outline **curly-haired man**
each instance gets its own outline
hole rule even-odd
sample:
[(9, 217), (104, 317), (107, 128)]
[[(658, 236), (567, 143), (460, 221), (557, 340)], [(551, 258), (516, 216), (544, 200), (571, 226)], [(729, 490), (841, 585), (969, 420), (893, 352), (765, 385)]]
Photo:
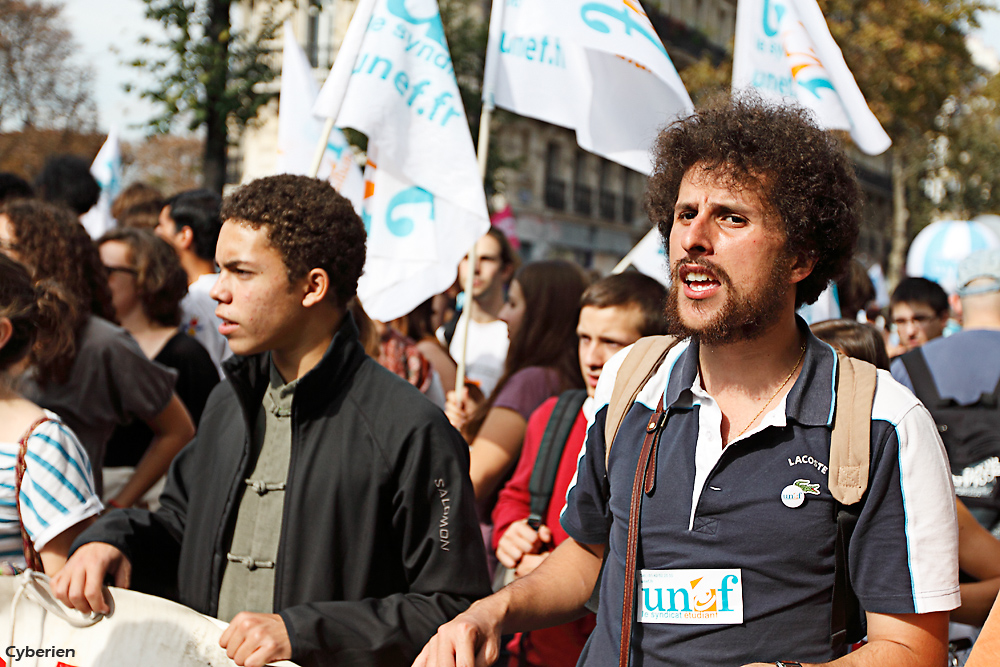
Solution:
[(107, 609), (100, 588), (106, 574), (119, 584), (174, 597), (199, 611), (231, 622), (219, 641), (236, 664), (254, 667), (287, 658), (304, 665), (383, 665), (409, 662), (438, 626), (488, 590), (484, 553), (473, 508), (467, 445), (439, 411), (408, 383), (387, 372), (366, 355), (346, 303), (354, 296), (365, 258), (365, 230), (350, 204), (323, 181), (296, 176), (276, 176), (249, 183), (225, 201), (216, 257), (221, 270), (212, 293), (235, 357), (224, 364), (227, 379), (212, 393), (204, 410), (197, 439), (176, 458), (157, 512), (123, 511), (109, 513), (78, 540), (76, 553), (52, 588), (60, 599), (81, 609)]
[[(490, 664), (501, 632), (536, 628), (574, 618), (591, 595), (605, 556), (596, 628), (582, 654), (579, 665), (637, 664), (717, 666), (814, 663), (916, 666), (944, 663), (949, 610), (958, 605), (957, 532), (953, 495), (945, 456), (932, 421), (913, 396), (880, 371), (871, 416), (871, 472), (844, 564), (837, 564), (838, 505), (828, 487), (832, 417), (839, 408), (835, 388), (839, 362), (833, 350), (814, 337), (794, 309), (816, 299), (824, 285), (846, 267), (857, 233), (858, 185), (840, 147), (802, 112), (742, 98), (675, 122), (659, 136), (646, 207), (664, 235), (673, 280), (666, 311), (671, 332), (682, 338), (644, 385), (622, 421), (606, 459), (605, 429), (612, 393), (627, 353), (623, 351), (605, 365), (596, 390), (595, 409), (560, 522), (569, 536), (535, 571), (475, 605), (441, 630), (419, 657), (417, 665)], [(856, 613), (834, 593), (837, 574), (848, 575), (867, 618), (868, 644), (849, 655), (836, 616)], [(655, 451), (644, 475), (636, 472), (641, 451)], [(629, 557), (629, 523), (638, 541)], [(641, 516), (632, 502), (641, 497)]]

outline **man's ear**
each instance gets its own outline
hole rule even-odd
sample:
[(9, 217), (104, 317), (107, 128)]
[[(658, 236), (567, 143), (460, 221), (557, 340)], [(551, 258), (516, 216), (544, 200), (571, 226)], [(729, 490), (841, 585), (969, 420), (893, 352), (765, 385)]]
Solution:
[[(948, 301), (955, 319), (959, 322), (962, 322), (962, 318), (963, 312), (961, 298), (956, 294), (950, 294), (948, 297)], [(947, 316), (947, 311), (944, 316)]]
[(321, 302), (330, 294), (331, 286), (329, 275), (323, 268), (314, 268), (307, 273), (302, 282), (303, 291), (302, 305), (305, 307), (311, 307)]
[(11, 320), (6, 317), (0, 317), (0, 349), (4, 348), (10, 340), (13, 334), (13, 328)]
[(795, 285), (808, 277), (814, 269), (817, 262), (817, 258), (810, 255), (801, 255), (795, 258), (791, 266), (790, 275), (790, 282)]
[(179, 247), (185, 250), (190, 250), (194, 242), (194, 236), (192, 228), (189, 226), (184, 226), (177, 232), (176, 239)]

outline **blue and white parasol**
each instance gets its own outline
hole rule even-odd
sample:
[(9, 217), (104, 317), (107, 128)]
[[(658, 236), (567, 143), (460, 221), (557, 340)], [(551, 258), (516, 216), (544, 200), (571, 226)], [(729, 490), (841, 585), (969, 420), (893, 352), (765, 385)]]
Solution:
[(959, 263), (973, 252), (1000, 247), (1000, 235), (987, 225), (976, 221), (938, 221), (929, 225), (918, 234), (911, 244), (907, 257), (906, 272), (908, 276), (922, 277), (938, 282), (950, 295), (957, 291), (957, 272)]

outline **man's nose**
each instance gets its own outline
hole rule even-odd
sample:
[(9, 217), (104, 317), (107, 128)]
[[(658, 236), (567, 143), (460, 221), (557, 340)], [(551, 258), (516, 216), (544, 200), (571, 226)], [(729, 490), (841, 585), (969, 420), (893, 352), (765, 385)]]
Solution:
[(685, 221), (681, 226), (681, 247), (688, 255), (695, 255), (712, 254), (714, 247), (713, 237), (714, 229), (710, 216), (704, 213), (700, 213), (695, 217)]

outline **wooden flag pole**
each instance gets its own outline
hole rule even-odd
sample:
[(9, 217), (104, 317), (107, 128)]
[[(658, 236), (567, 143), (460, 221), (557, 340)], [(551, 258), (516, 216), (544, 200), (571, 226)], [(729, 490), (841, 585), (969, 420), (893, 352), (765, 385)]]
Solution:
[[(502, 19), (504, 0), (495, 0), (493, 4), (490, 22), (490, 37), (487, 48), (482, 97), (483, 102), (480, 120), (477, 148), (477, 158), (481, 180), (485, 181), (489, 149), (490, 125), (494, 102), (494, 96), (496, 64), (495, 58), (499, 56), (498, 43), (499, 36), (498, 32), (502, 26)], [(467, 271), (464, 287), (465, 299), (463, 311), (466, 316), (460, 321), (461, 341), (456, 376), (456, 390), (464, 386), (466, 375), (466, 362), (469, 327), (474, 313), (475, 303), (473, 296), (474, 280), (477, 263), (476, 243), (468, 252)]]

